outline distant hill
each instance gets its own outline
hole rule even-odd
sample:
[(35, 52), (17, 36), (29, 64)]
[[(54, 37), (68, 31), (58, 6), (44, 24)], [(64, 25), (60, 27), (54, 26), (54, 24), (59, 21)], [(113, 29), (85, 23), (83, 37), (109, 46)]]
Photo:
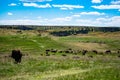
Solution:
[(66, 36), (71, 35), (82, 34), (86, 34), (90, 32), (115, 32), (120, 31), (120, 27), (98, 27), (84, 26), (43, 26), (29, 25), (0, 25), (0, 28), (12, 29), (27, 30), (35, 30), (48, 31), (51, 35), (58, 36)]

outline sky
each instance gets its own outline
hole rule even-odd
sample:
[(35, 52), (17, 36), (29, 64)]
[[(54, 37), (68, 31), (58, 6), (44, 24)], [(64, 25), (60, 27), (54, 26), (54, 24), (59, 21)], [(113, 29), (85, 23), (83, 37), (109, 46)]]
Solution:
[(110, 27), (108, 26), (116, 27), (120, 27), (120, 0), (0, 0), (0, 25), (58, 25), (77, 26), (93, 26)]

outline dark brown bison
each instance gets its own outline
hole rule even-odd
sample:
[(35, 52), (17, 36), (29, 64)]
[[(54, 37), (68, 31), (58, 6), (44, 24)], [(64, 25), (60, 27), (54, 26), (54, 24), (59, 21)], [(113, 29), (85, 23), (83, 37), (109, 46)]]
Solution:
[(120, 58), (120, 55), (117, 56)]
[(92, 50), (92, 53), (93, 51), (96, 55), (98, 52), (97, 50)]
[(66, 54), (62, 54), (62, 56), (68, 56)]
[(62, 53), (65, 51), (60, 50), (57, 52)]
[(49, 55), (48, 53), (51, 51), (48, 49), (46, 51), (46, 56), (50, 56)]
[(63, 52), (68, 53), (74, 53), (74, 51), (70, 48), (68, 49), (67, 49)]
[(117, 51), (118, 55), (120, 52), (120, 51)]
[(82, 55), (85, 55), (88, 51), (87, 50), (83, 50), (82, 53)]
[(57, 53), (57, 50), (55, 49), (51, 49), (51, 52), (56, 53)]
[(66, 53), (70, 53), (70, 51), (68, 50), (63, 51)]
[(15, 61), (16, 63), (20, 63), (21, 62), (22, 54), (20, 50), (12, 50), (12, 52), (11, 56)]
[(105, 53), (107, 54), (111, 54), (111, 50), (106, 50)]

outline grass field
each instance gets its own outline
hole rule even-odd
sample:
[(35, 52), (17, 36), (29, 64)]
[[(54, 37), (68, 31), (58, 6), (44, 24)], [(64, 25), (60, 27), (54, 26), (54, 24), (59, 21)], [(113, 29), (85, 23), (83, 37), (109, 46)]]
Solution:
[[(120, 49), (120, 32), (106, 33), (92, 33), (81, 35), (75, 35), (64, 37), (55, 37), (50, 35), (46, 33), (43, 33), (40, 37), (38, 32), (34, 30), (28, 31), (22, 31), (22, 33), (18, 33), (17, 30), (14, 30), (0, 29), (0, 80), (119, 80), (120, 78), (120, 58), (118, 57), (120, 54), (117, 53), (118, 49)], [(65, 49), (71, 48), (74, 50), (79, 50), (86, 49), (90, 52), (84, 56), (80, 53), (77, 54), (61, 53), (58, 52), (53, 55), (53, 53), (50, 53), (50, 56), (45, 56), (45, 50), (48, 49), (67, 50)], [(22, 57), (22, 62), (19, 64), (14, 64), (14, 60), (9, 57), (8, 57), (13, 49), (20, 49), (23, 54), (25, 54), (26, 55)], [(95, 54), (90, 50), (96, 50), (103, 53), (103, 54)], [(108, 50), (109, 49), (113, 52), (110, 54), (105, 54), (105, 50)], [(62, 54), (66, 54), (66, 56), (62, 56)], [(94, 56), (92, 57), (89, 56)]]

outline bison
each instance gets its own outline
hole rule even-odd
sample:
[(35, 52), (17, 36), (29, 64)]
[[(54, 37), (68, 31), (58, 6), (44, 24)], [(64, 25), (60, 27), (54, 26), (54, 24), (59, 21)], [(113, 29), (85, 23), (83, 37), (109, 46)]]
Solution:
[(92, 50), (92, 53), (93, 51), (96, 55), (98, 52), (97, 50)]
[(49, 56), (48, 52), (50, 52), (50, 50), (48, 48), (46, 51), (46, 56)]
[(11, 56), (15, 61), (16, 63), (20, 63), (21, 62), (22, 54), (20, 50), (12, 50), (12, 52)]
[(62, 56), (68, 56), (66, 54), (62, 54)]
[(85, 55), (88, 51), (87, 50), (83, 50), (82, 53), (82, 55)]
[(55, 49), (51, 49), (51, 52), (56, 53), (57, 53), (57, 50)]
[(106, 50), (105, 53), (107, 54), (111, 54), (111, 50)]
[(120, 52), (120, 51), (117, 51), (118, 55)]

